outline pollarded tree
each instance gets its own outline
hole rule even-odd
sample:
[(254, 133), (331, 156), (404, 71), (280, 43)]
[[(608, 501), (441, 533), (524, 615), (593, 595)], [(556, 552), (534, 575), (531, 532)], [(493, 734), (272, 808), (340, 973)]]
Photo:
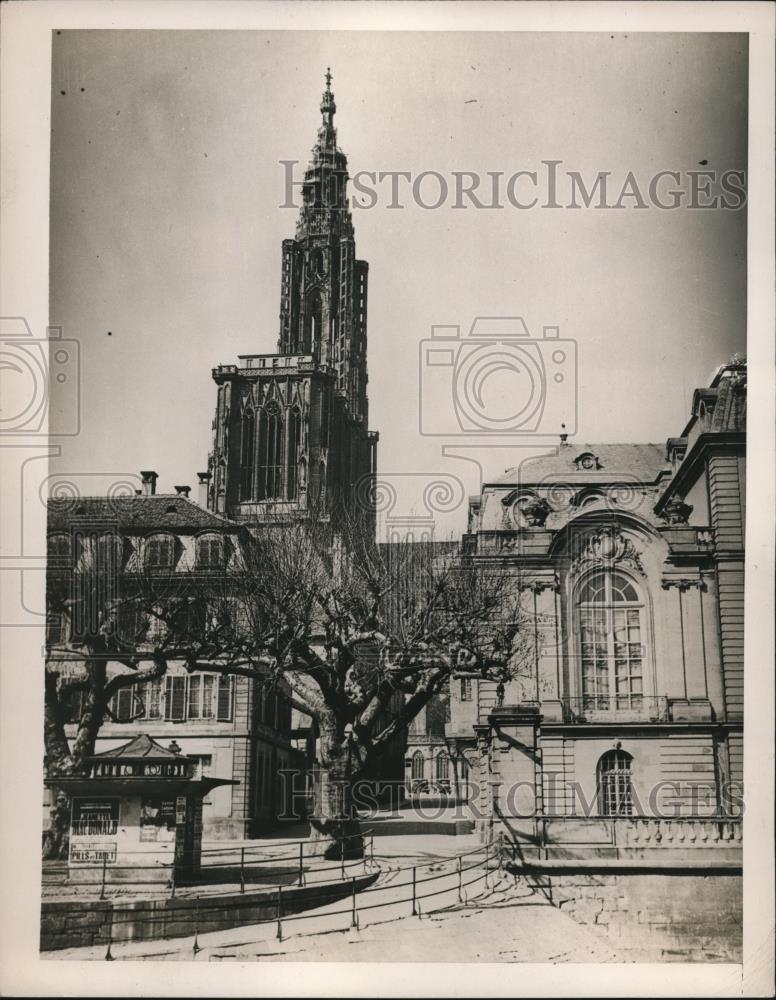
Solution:
[(506, 571), (482, 566), (460, 556), (455, 545), (405, 542), (376, 544), (370, 519), (344, 513), (328, 524), (319, 521), (255, 525), (251, 539), (225, 576), (221, 603), (208, 614), (188, 662), (188, 669), (284, 679), (292, 693), (292, 704), (315, 719), (319, 733), (312, 838), (327, 856), (359, 855), (363, 848), (353, 791), (354, 784), (372, 759), (377, 758), (457, 672), (505, 679), (525, 662), (534, 632), (522, 607), (518, 580)]

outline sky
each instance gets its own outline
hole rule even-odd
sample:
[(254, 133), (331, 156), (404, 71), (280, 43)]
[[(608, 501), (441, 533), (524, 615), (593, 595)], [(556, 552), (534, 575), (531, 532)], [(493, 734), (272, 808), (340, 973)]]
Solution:
[[(598, 171), (610, 171), (614, 202), (630, 170), (644, 194), (658, 170), (679, 170), (685, 190), (690, 170), (747, 170), (747, 47), (744, 35), (699, 34), (161, 31), (63, 31), (53, 38), (50, 242), (50, 323), (80, 342), (81, 433), (61, 440), (62, 454), (50, 468), (105, 492), (111, 481), (154, 468), (163, 492), (195, 481), (207, 464), (216, 394), (210, 369), (243, 353), (272, 353), (277, 343), (282, 239), (293, 236), (298, 210), (286, 206), (284, 161), (296, 160), (299, 179), (315, 139), (325, 68), (332, 66), (339, 144), (348, 156), (350, 176), (359, 171), (437, 171), (453, 185), (453, 171), (547, 173), (541, 161), (560, 160), (559, 171), (579, 171), (589, 188)], [(441, 532), (465, 529), (465, 495), (527, 454), (527, 437), (466, 452), (480, 467), (442, 453), (461, 438), (422, 435), (419, 415), (420, 351), (433, 326), (458, 325), (465, 336), (476, 316), (522, 316), (533, 339), (548, 325), (577, 345), (576, 391), (552, 418), (579, 410), (574, 442), (661, 442), (682, 432), (694, 389), (746, 342), (746, 210), (630, 208), (515, 208), (501, 193), (501, 209), (455, 208), (453, 193), (436, 209), (425, 209), (404, 194), (401, 209), (390, 209), (390, 185), (382, 183), (374, 208), (353, 208), (358, 256), (370, 262), (368, 308), (370, 427), (379, 431), (379, 474), (400, 487), (397, 510), (418, 515), (424, 483), (437, 474), (460, 481), (459, 498), (436, 518)], [(449, 419), (450, 399), (433, 396), (433, 425)], [(432, 177), (420, 190), (429, 204), (438, 190)]]

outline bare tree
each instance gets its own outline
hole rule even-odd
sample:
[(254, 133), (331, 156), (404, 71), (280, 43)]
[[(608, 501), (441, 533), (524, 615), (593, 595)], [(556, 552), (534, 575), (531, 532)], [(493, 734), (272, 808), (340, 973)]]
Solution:
[[(110, 707), (114, 696), (125, 687), (140, 687), (165, 675), (170, 660), (196, 655), (197, 631), (190, 628), (193, 594), (188, 580), (180, 581), (171, 572), (151, 573), (139, 565), (132, 574), (121, 573), (121, 549), (125, 541), (116, 533), (91, 533), (86, 527), (70, 536), (71, 547), (84, 548), (76, 570), (71, 551), (64, 560), (50, 559), (47, 577), (47, 614), (48, 620), (44, 688), (44, 734), (46, 775), (54, 790), (49, 827), (43, 841), (44, 858), (66, 857), (70, 799), (55, 783), (57, 777), (85, 774), (104, 720), (119, 721)], [(75, 724), (75, 736), (68, 738), (66, 724)]]
[(315, 720), (319, 734), (312, 837), (328, 857), (359, 856), (363, 849), (353, 793), (354, 782), (457, 672), (503, 678), (521, 667), (528, 630), (515, 576), (491, 567), (485, 568), (459, 555), (456, 546), (406, 542), (377, 545), (370, 519), (342, 512), (328, 523), (302, 522), (255, 525), (238, 561), (224, 578), (222, 604), (209, 612), (196, 645), (199, 653), (188, 658), (188, 669), (285, 679), (292, 693), (292, 704)]

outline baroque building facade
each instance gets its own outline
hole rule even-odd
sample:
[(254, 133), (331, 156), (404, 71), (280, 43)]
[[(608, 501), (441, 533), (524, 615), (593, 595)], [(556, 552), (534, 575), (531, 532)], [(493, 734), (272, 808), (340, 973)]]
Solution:
[[(483, 487), (471, 502), (463, 550), (475, 561), (513, 573), (535, 629), (530, 655), (507, 683), (458, 676), (450, 684), (449, 752), (470, 775), (469, 800), (482, 831), (520, 832), (529, 847), (549, 840), (585, 851), (598, 836), (602, 847), (618, 834), (613, 824), (574, 824), (575, 817), (621, 819), (619, 837), (654, 846), (674, 837), (706, 843), (729, 839), (740, 849), (740, 825), (702, 822), (740, 817), (743, 771), (743, 652), (746, 366), (737, 362), (720, 367), (710, 386), (695, 391), (690, 419), (680, 436), (660, 445), (571, 445), (564, 440), (553, 455), (530, 459)], [(656, 823), (639, 826), (638, 816), (656, 818)]]

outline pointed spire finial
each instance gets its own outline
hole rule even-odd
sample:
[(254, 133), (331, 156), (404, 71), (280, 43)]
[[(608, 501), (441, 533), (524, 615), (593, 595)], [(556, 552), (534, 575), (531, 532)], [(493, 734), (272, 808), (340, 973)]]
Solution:
[(331, 72), (330, 67), (327, 66), (327, 70), (325, 76), (326, 84), (326, 88), (329, 92), (331, 90), (331, 86), (332, 76)]

